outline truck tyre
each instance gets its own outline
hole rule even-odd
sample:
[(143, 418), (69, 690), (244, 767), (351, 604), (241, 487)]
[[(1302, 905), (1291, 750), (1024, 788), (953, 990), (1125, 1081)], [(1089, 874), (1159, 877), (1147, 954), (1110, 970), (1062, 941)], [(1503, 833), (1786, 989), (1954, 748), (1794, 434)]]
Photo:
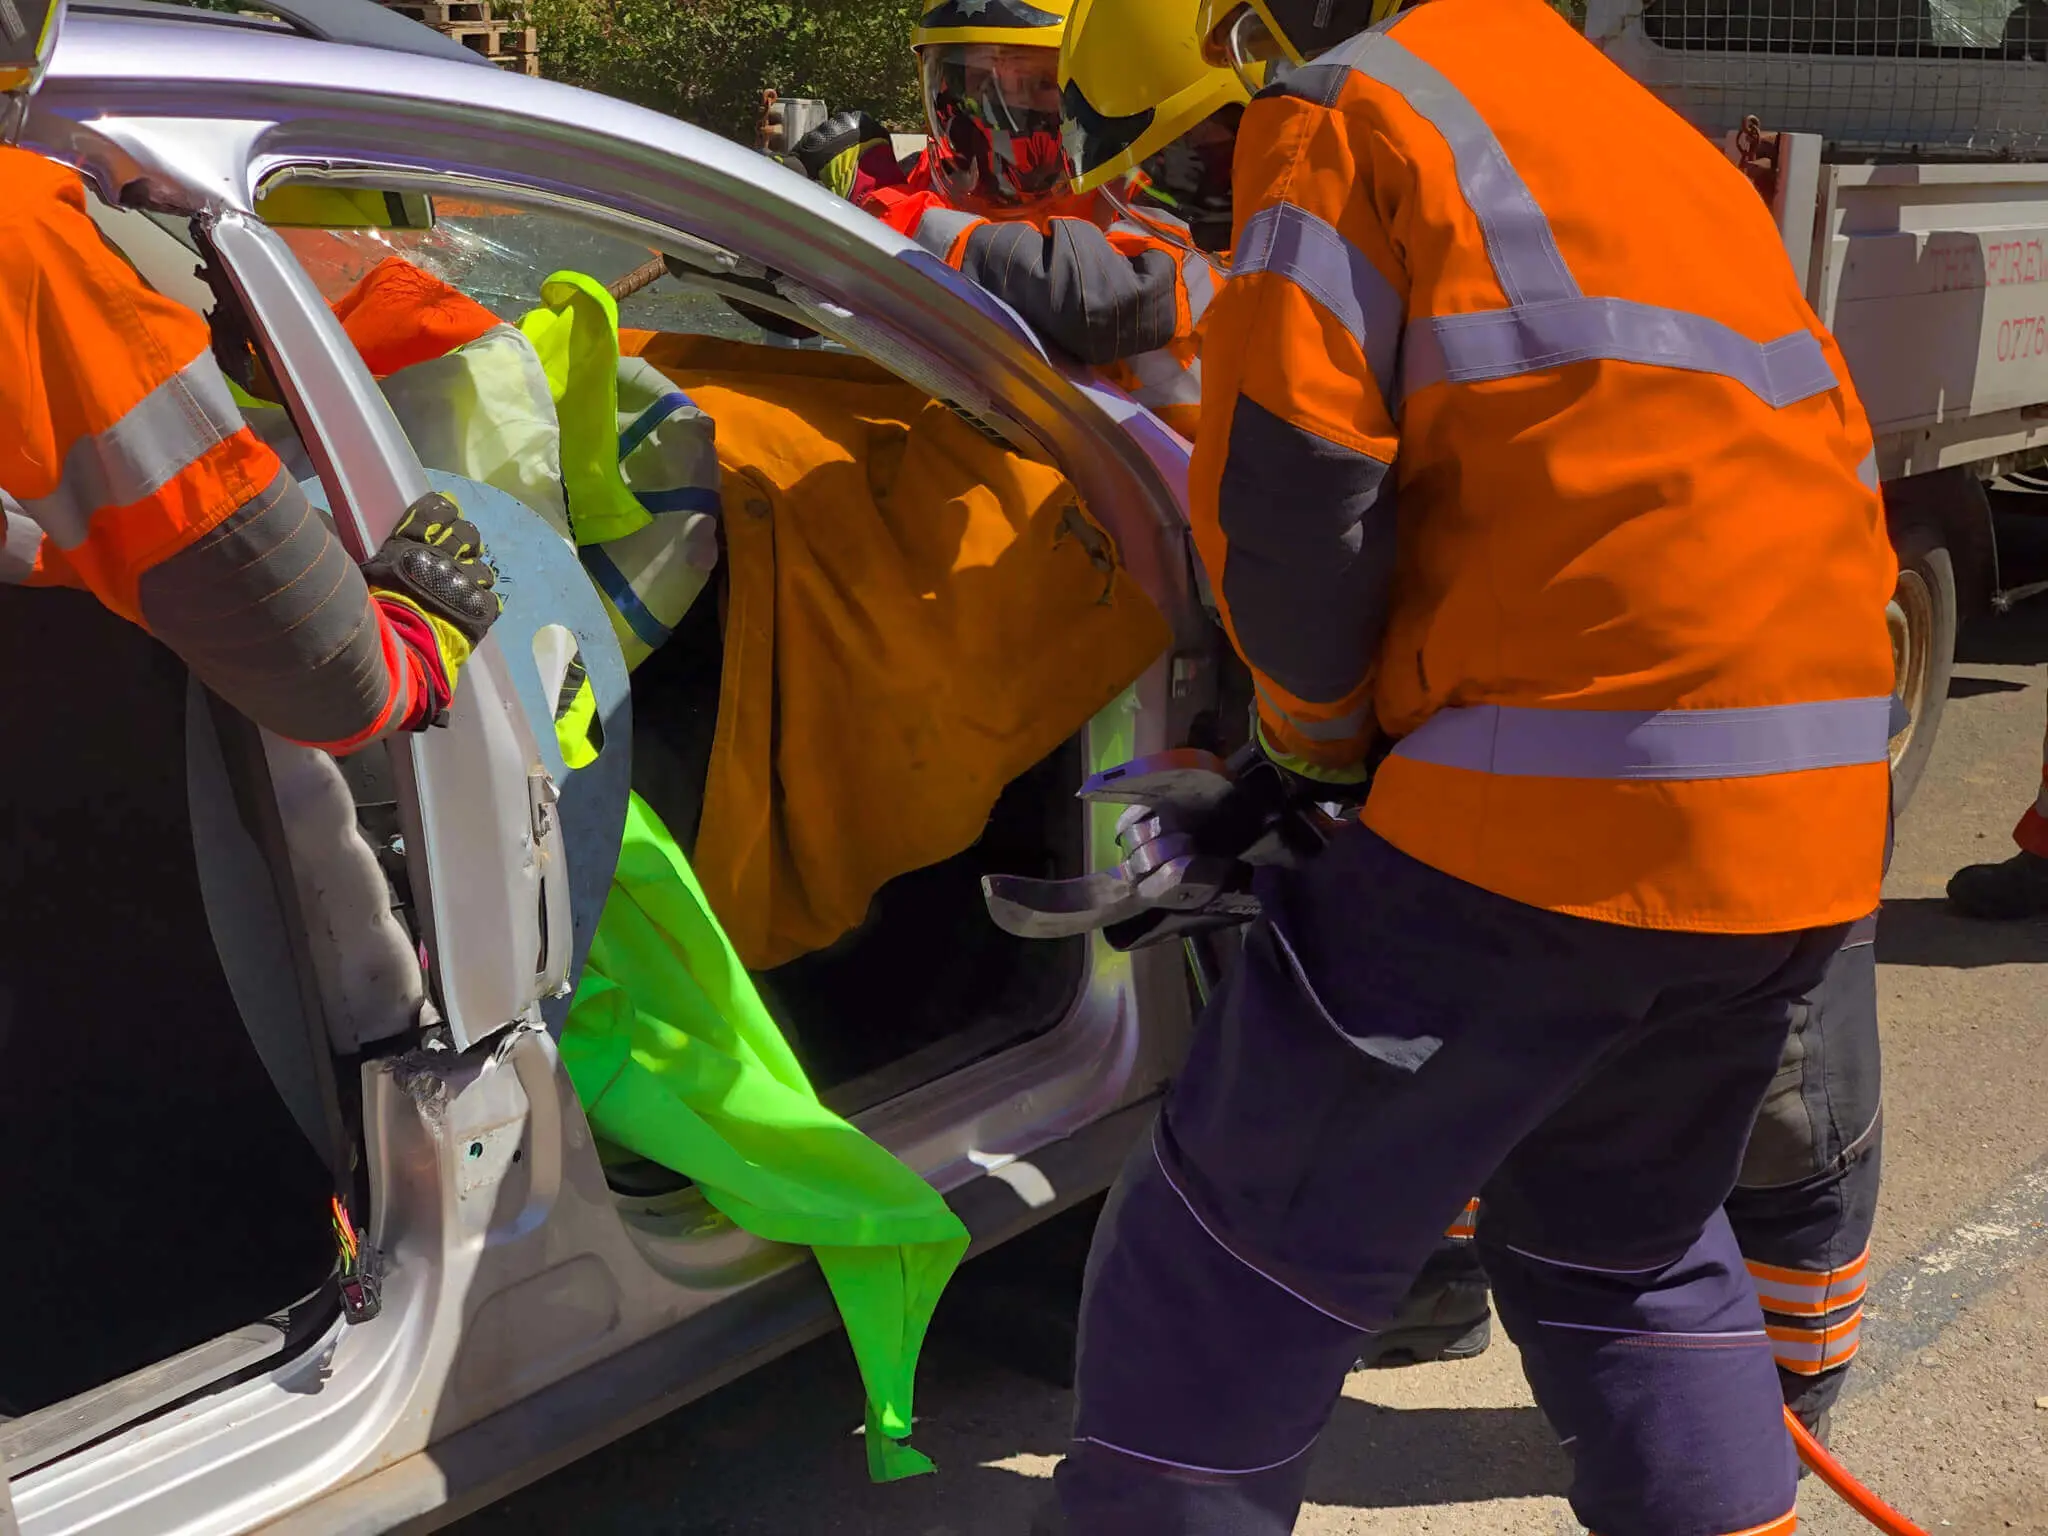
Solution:
[(1958, 604), (1953, 566), (1940, 524), (1916, 519), (1897, 528), (1895, 545), (1899, 566), (1898, 582), (1887, 612), (1895, 665), (1895, 687), (1911, 713), (1911, 722), (1890, 740), (1895, 814), (1905, 811), (1930, 758), (1947, 695), (1954, 656), (1958, 616)]

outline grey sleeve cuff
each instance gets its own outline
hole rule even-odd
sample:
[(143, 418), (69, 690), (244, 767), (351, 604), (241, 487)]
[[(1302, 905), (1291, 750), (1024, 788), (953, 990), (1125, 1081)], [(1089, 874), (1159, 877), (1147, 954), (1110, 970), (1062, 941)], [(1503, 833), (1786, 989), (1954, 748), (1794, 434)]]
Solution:
[(142, 574), (138, 589), (143, 620), (152, 633), (179, 654), (202, 682), (255, 722), (292, 740), (320, 744), (357, 741), (384, 715), (401, 680), (394, 678), (384, 645), (383, 625), (360, 573), (294, 481), (283, 473), (204, 537)]
[(1099, 228), (1081, 219), (1056, 218), (1044, 232), (1026, 222), (981, 223), (969, 236), (961, 261), (961, 272), (1014, 307), (1042, 338), (1087, 365), (1098, 366), (1166, 346), (1178, 332), (1178, 267), (1170, 253), (1150, 249), (1132, 259), (1116, 250)]

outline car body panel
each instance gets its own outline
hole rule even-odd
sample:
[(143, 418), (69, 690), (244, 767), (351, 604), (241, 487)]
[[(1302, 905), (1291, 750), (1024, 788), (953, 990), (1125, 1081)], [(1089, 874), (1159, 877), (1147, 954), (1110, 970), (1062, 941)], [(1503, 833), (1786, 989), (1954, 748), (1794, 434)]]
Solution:
[[(371, 1240), (386, 1266), (383, 1315), (327, 1334), (276, 1368), (185, 1403), (19, 1480), (14, 1495), (26, 1536), (221, 1536), (254, 1529), (371, 1530), (446, 1517), (449, 1499), (504, 1489), (830, 1326), (809, 1256), (739, 1233), (691, 1190), (645, 1202), (614, 1197), (539, 1008), (561, 973), (533, 967), (536, 899), (567, 901), (559, 826), (535, 837), (530, 776), (560, 777), (530, 697), (502, 653), (467, 672), (452, 728), (410, 743), (408, 849), (444, 1006), (462, 1022), (450, 1048), (389, 1055), (361, 1069)], [(568, 215), (766, 283), (808, 318), (1066, 473), (1173, 627), (1175, 646), (1085, 730), (1090, 771), (1184, 740), (1217, 639), (1195, 597), (1182, 513), (1186, 444), (1117, 393), (1053, 362), (1011, 311), (885, 227), (764, 158), (669, 118), (566, 87), (464, 65), (254, 31), (80, 14), (72, 18), (28, 127), (29, 145), (79, 168), (108, 203), (194, 218), (251, 315), (354, 553), (373, 547), (426, 480), (381, 395), (283, 242), (250, 214), (261, 190), (295, 178), (472, 197)], [(856, 1122), (946, 1192), (980, 1236), (999, 1236), (1102, 1186), (1179, 1056), (1189, 1019), (1178, 953), (1117, 954), (1096, 938), (1069, 1014), (1049, 1032), (877, 1106)], [(1089, 864), (1115, 863), (1115, 807), (1087, 808)], [(439, 791), (459, 774), (490, 786), (482, 823)], [(534, 1452), (551, 1414), (566, 1426), (552, 1456)]]

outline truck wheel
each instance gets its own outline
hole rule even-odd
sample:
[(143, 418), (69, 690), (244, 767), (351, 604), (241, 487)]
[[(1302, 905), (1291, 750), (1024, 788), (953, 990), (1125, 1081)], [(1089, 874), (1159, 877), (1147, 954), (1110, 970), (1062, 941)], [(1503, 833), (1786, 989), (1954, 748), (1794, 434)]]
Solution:
[(1903, 698), (1912, 718), (1889, 745), (1895, 812), (1902, 812), (1910, 801), (1932, 752), (1948, 690), (1956, 639), (1958, 604), (1952, 563), (1940, 526), (1917, 520), (1900, 528), (1895, 543), (1899, 567), (1897, 586), (1886, 611), (1895, 665), (1895, 689)]

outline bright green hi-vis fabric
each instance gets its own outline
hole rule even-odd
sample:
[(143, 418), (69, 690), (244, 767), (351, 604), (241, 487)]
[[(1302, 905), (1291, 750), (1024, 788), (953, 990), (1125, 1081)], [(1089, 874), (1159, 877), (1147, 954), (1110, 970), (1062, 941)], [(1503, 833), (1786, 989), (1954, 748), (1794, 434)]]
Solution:
[(647, 525), (651, 518), (626, 485), (618, 470), (617, 387), (617, 304), (603, 286), (584, 274), (562, 270), (547, 278), (541, 288), (542, 307), (527, 313), (519, 325), (541, 358), (560, 421), (562, 470), (578, 545), (618, 538)]
[(967, 1230), (937, 1192), (907, 1166), (820, 1103), (709, 908), (685, 859), (656, 816), (636, 795), (631, 802), (619, 865), (561, 1041), (561, 1054), (594, 1129), (602, 1136), (696, 1181), (710, 1203), (744, 1229), (768, 1240), (813, 1247), (845, 1323), (867, 1394), (866, 1443), (871, 1477), (882, 1482), (931, 1470), (929, 1460), (909, 1445), (915, 1363), (938, 1297), (968, 1245)]
[(560, 459), (573, 533), (586, 568), (606, 603), (630, 671), (661, 646), (705, 588), (718, 559), (716, 519), (720, 509), (720, 476), (713, 421), (650, 363), (620, 354), (616, 304), (606, 289), (585, 274), (563, 271), (552, 274), (541, 287), (542, 306), (523, 318), (520, 329), (539, 355), (560, 427)]

